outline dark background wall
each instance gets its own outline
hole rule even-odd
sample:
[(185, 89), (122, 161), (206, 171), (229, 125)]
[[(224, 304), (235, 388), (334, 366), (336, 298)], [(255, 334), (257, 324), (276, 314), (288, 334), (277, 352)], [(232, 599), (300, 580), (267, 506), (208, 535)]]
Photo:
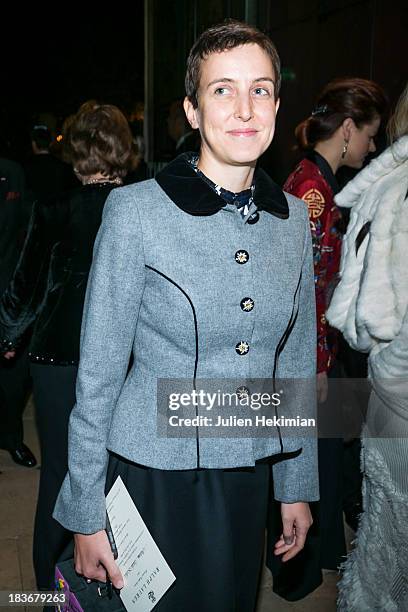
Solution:
[(273, 9), (270, 13), (267, 29), (278, 48), (287, 77), (283, 82), (281, 97), (281, 108), (275, 141), (271, 148), (270, 156), (278, 181), (285, 178), (295, 162), (297, 155), (293, 148), (295, 144), (293, 133), (294, 127), (311, 112), (317, 94), (326, 83), (335, 77), (355, 76), (373, 79), (383, 86), (389, 97), (391, 106), (395, 103), (408, 78), (408, 3), (389, 0), (363, 0), (359, 1), (333, 0), (291, 0), (284, 2), (273, 2)]
[(235, 0), (146, 0), (145, 6), (147, 55), (146, 86), (147, 106), (145, 116), (148, 125), (149, 161), (156, 162), (165, 159), (168, 143), (166, 131), (166, 109), (171, 100), (184, 95), (184, 72), (187, 53), (195, 37), (208, 26), (228, 17), (243, 19), (268, 32), (280, 51), (283, 68), (283, 80), (281, 103), (275, 139), (262, 162), (277, 182), (283, 182), (299, 155), (292, 149), (295, 145), (293, 131), (299, 121), (310, 114), (318, 91), (331, 79), (340, 76), (356, 76), (374, 79), (384, 87), (393, 106), (408, 78), (407, 60), (408, 54), (408, 3), (401, 0)]
[(143, 101), (144, 93), (144, 0), (134, 0), (131, 4), (121, 7), (119, 2), (109, 11), (97, 11), (90, 5), (83, 4), (80, 9), (61, 4), (48, 10), (33, 3), (26, 3), (23, 8), (19, 3), (3, 3), (1, 17), (0, 54), (0, 154), (21, 161), (31, 153), (30, 140), (30, 129), (34, 124), (45, 123), (52, 129), (61, 125), (64, 118), (78, 109), (79, 105), (91, 98), (118, 105), (129, 114), (137, 101)]
[(29, 131), (33, 124), (53, 120), (57, 126), (84, 101), (90, 98), (117, 104), (131, 119), (145, 98), (145, 119), (149, 161), (153, 167), (168, 160), (171, 149), (166, 120), (169, 102), (184, 95), (184, 77), (186, 56), (195, 38), (207, 27), (228, 17), (243, 19), (268, 32), (277, 45), (282, 58), (283, 70), (282, 104), (278, 119), (276, 138), (263, 162), (275, 179), (282, 182), (295, 162), (293, 131), (296, 123), (311, 112), (317, 92), (332, 77), (349, 75), (371, 77), (383, 84), (393, 104), (407, 79), (408, 36), (408, 0), (135, 0), (129, 5), (115, 5), (113, 12), (96, 14), (91, 7), (81, 7), (81, 14), (67, 7), (57, 16), (52, 11), (39, 12), (37, 6), (26, 5), (23, 12), (18, 4), (8, 6), (3, 16), (0, 44), (1, 69), (0, 74), (0, 145), (5, 144), (3, 155), (20, 161), (30, 154)]

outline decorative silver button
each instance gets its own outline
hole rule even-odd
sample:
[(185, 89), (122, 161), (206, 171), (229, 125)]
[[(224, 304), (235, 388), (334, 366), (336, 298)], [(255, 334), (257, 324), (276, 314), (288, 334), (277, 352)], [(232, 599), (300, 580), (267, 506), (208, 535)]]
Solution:
[(250, 392), (249, 388), (244, 385), (242, 385), (236, 389), (236, 394), (239, 400), (242, 400), (250, 396)]
[(241, 309), (245, 312), (249, 312), (253, 310), (254, 306), (254, 301), (253, 299), (249, 297), (246, 297), (241, 300), (240, 305)]
[(235, 260), (237, 263), (242, 265), (246, 263), (249, 259), (249, 255), (247, 251), (243, 250), (240, 250), (235, 253)]
[(244, 355), (248, 353), (249, 351), (249, 346), (248, 342), (244, 341), (240, 341), (236, 346), (235, 348), (236, 352), (240, 355)]

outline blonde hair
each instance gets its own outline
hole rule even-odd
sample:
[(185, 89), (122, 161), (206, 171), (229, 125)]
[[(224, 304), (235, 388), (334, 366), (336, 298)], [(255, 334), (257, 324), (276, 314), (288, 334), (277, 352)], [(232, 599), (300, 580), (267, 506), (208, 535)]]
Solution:
[(398, 101), (393, 114), (390, 118), (387, 125), (387, 134), (390, 145), (403, 135), (408, 134), (408, 83), (407, 83)]

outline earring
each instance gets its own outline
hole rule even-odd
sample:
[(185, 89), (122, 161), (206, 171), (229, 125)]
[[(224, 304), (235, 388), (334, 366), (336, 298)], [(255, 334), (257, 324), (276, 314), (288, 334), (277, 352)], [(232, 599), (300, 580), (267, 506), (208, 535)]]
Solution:
[(348, 148), (349, 142), (348, 140), (344, 140), (344, 144), (341, 156), (342, 159), (344, 159), (346, 155)]

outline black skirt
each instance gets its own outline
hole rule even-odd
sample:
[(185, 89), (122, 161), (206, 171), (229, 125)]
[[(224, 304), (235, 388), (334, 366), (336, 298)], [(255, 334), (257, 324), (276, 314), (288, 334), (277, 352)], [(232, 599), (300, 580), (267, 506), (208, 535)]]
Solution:
[(263, 555), (269, 483), (271, 467), (268, 461), (258, 462), (255, 467), (231, 469), (209, 469), (178, 471), (159, 470), (135, 464), (115, 455), (111, 455), (109, 464), (106, 491), (110, 489), (117, 477), (121, 477), (155, 541), (176, 577), (175, 581), (154, 610), (162, 612), (254, 612), (256, 605), (256, 599)]

